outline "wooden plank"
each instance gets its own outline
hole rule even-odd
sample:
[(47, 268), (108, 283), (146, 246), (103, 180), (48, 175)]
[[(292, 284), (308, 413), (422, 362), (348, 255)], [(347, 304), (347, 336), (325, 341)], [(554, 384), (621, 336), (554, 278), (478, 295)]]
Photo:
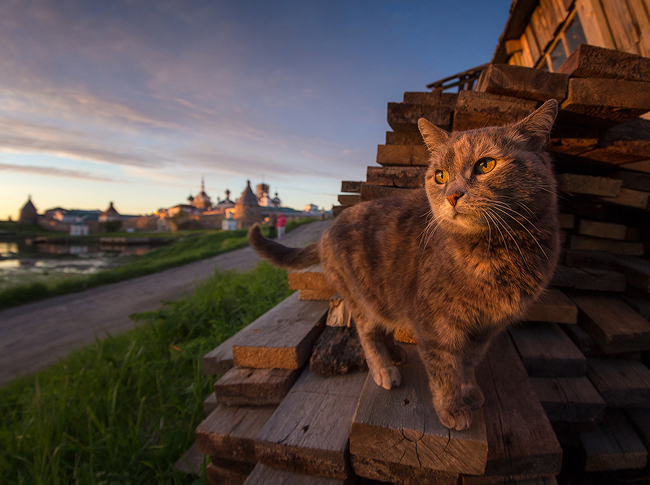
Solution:
[(351, 460), (355, 473), (359, 476), (382, 482), (388, 482), (401, 484), (424, 485), (457, 485), (459, 476), (457, 473), (452, 473), (441, 471), (434, 471), (417, 467), (388, 462), (352, 455)]
[(650, 261), (640, 258), (624, 256), (617, 256), (616, 261), (617, 269), (626, 276), (629, 285), (644, 291), (650, 293)]
[(558, 215), (559, 219), (560, 227), (563, 229), (573, 229), (575, 225), (575, 214), (561, 213)]
[(561, 102), (566, 98), (569, 76), (565, 74), (559, 74), (532, 68), (502, 64), (491, 64), (481, 76), (482, 82), (479, 91), (498, 95), (511, 96), (538, 101), (544, 101), (553, 98)]
[(300, 301), (297, 294), (295, 293), (279, 305), (283, 309), (267, 317), (268, 321), (258, 327), (258, 331), (250, 333), (245, 341), (233, 345), (233, 364), (241, 367), (291, 369), (299, 369), (307, 360), (311, 352), (311, 347), (322, 331), (328, 307), (328, 301)]
[(403, 103), (414, 104), (418, 104), (444, 107), (453, 110), (456, 104), (458, 96), (456, 93), (444, 93), (441, 91), (430, 91), (428, 92), (404, 92), (403, 99)]
[(650, 158), (650, 142), (637, 140), (624, 141), (618, 140), (606, 146), (599, 147), (580, 153), (580, 156), (594, 160), (617, 165), (640, 161)]
[(594, 221), (583, 219), (581, 219), (578, 224), (578, 233), (585, 236), (591, 236), (601, 238), (613, 239), (622, 241), (626, 239), (627, 229), (625, 225), (606, 222)]
[(211, 414), (198, 425), (195, 432), (197, 447), (201, 453), (214, 457), (251, 463), (257, 463), (255, 452), (255, 439), (275, 410), (276, 406), (250, 407), (231, 407), (219, 405)]
[(561, 105), (563, 111), (583, 115), (594, 118), (600, 118), (616, 122), (620, 122), (637, 117), (650, 110), (650, 91), (646, 82), (641, 82), (611, 79), (591, 79), (571, 78), (569, 84), (566, 99)]
[(342, 211), (351, 206), (343, 205), (337, 205), (332, 207), (332, 211), (334, 219), (335, 218), (339, 216)]
[(528, 375), (532, 377), (584, 377), (586, 370), (586, 359), (575, 345), (556, 323), (535, 323), (529, 322), (522, 325), (512, 327), (509, 331)]
[(341, 184), (341, 192), (348, 193), (356, 193), (360, 192), (361, 183), (363, 183), (360, 181), (342, 181)]
[(345, 304), (343, 297), (342, 297), (337, 293), (331, 297), (329, 301), (329, 306), (328, 315), (326, 323), (327, 326), (336, 327), (350, 327), (351, 323), (351, 315), (348, 310), (348, 308)]
[(589, 358), (587, 376), (598, 391), (608, 407), (630, 407), (641, 406), (646, 407), (650, 406), (650, 370), (638, 361), (626, 359), (601, 359)]
[(552, 475), (534, 477), (526, 475), (528, 476), (513, 476), (503, 477), (481, 476), (461, 476), (461, 481), (462, 485), (557, 485), (557, 479)]
[(577, 294), (570, 297), (576, 303), (580, 311), (579, 318), (580, 325), (594, 340), (603, 352), (610, 354), (645, 350), (650, 349), (650, 323), (617, 297), (602, 295)]
[(644, 160), (646, 161), (635, 162), (623, 164), (622, 163), (621, 168), (650, 173), (650, 160)]
[(199, 476), (201, 467), (207, 460), (205, 456), (199, 452), (196, 443), (193, 443), (186, 451), (173, 465), (173, 469), (176, 470), (181, 471), (187, 475), (192, 475)]
[(355, 477), (351, 477), (347, 480), (343, 480), (320, 477), (317, 477), (284, 471), (258, 464), (251, 473), (243, 485), (352, 485), (357, 482)]
[(299, 290), (299, 299), (302, 301), (328, 301), (334, 295), (335, 291), (329, 288), (327, 289), (305, 289)]
[(337, 199), (339, 203), (340, 204), (349, 206), (354, 205), (362, 201), (359, 194), (339, 194)]
[(567, 335), (574, 343), (580, 351), (585, 357), (591, 357), (596, 355), (597, 349), (597, 345), (588, 333), (583, 330), (579, 325), (564, 325), (563, 329)]
[(572, 235), (569, 240), (569, 248), (572, 250), (599, 251), (605, 252), (613, 254), (635, 256), (642, 256), (645, 251), (643, 243), (630, 241), (619, 241), (595, 237)]
[(204, 413), (204, 417), (206, 417), (213, 412), (216, 408), (218, 404), (216, 399), (216, 395), (212, 392), (203, 402)]
[(598, 144), (598, 138), (569, 138), (571, 137), (563, 138), (555, 137), (550, 139), (547, 149), (552, 152), (557, 153), (561, 153), (571, 155), (580, 155), (583, 153), (588, 152), (596, 148)]
[(218, 403), (230, 406), (245, 406), (249, 405), (258, 406), (279, 404), (287, 394), (299, 376), (299, 370), (279, 369), (254, 369), (238, 367), (233, 367), (220, 379), (213, 386)]
[(623, 292), (626, 288), (626, 282), (624, 274), (612, 271), (589, 268), (568, 267), (563, 265), (558, 265), (551, 283), (554, 287), (569, 288), (580, 290), (590, 290), (616, 292)]
[(636, 171), (632, 171), (622, 170), (614, 174), (615, 177), (623, 181), (623, 185), (622, 183), (623, 188), (641, 191), (650, 192), (650, 174)]
[(397, 132), (387, 131), (385, 139), (386, 141), (386, 145), (408, 145), (425, 146), (423, 138), (419, 132)]
[(550, 421), (555, 422), (585, 422), (601, 420), (606, 406), (600, 395), (591, 383), (585, 376), (577, 378), (532, 378), (531, 382)]
[(369, 166), (367, 169), (366, 181), (370, 184), (404, 188), (419, 188), (424, 186), (424, 181), (427, 167), (375, 167)]
[(461, 131), (480, 128), (488, 126), (501, 126), (519, 121), (536, 109), (536, 102), (531, 100), (524, 100), (519, 98), (472, 91), (460, 91), (458, 100), (453, 119), (453, 131)]
[(260, 463), (287, 471), (331, 478), (345, 479), (351, 475), (347, 458), (351, 423), (367, 373), (355, 373), (324, 378), (316, 376), (306, 369), (277, 410), (257, 437), (255, 447)]
[(426, 167), (429, 163), (429, 154), (425, 146), (421, 145), (378, 145), (376, 161), (379, 165), (386, 166), (417, 166)]
[(623, 189), (622, 187), (620, 194), (615, 197), (603, 197), (602, 200), (613, 204), (645, 210), (648, 209), (650, 193), (628, 189)]
[(288, 278), (289, 288), (293, 290), (303, 290), (307, 289), (318, 290), (330, 290), (331, 288), (329, 284), (326, 280), (319, 265), (315, 265), (302, 270), (293, 270), (288, 273)]
[(536, 8), (531, 16), (530, 21), (530, 25), (532, 28), (536, 38), (538, 40), (540, 51), (544, 52), (549, 44), (553, 38), (553, 33), (549, 31), (547, 24), (545, 19), (541, 13), (539, 8)]
[(548, 419), (532, 386), (515, 348), (508, 335), (504, 334), (497, 338), (491, 345), (486, 356), (477, 368), (476, 377), (485, 397), (485, 403), (483, 409), (487, 431), (488, 451), (487, 463), (484, 476), (529, 476), (554, 475), (560, 472), (562, 457), (562, 451)]
[(407, 361), (400, 368), (402, 379), (401, 385), (388, 391), (376, 385), (372, 377), (367, 378), (352, 424), (350, 436), (350, 451), (352, 455), (412, 467), (456, 473), (469, 473), (480, 474), (484, 471), (488, 450), (482, 410), (474, 411), (471, 427), (461, 432), (448, 429), (441, 424), (434, 410), (427, 372), (414, 345), (405, 344), (401, 346), (408, 354)]
[(646, 449), (650, 449), (650, 413), (647, 409), (641, 408), (632, 408), (625, 410), (626, 414)]
[(635, 54), (639, 54), (639, 50), (637, 46), (639, 39), (637, 33), (638, 26), (632, 20), (632, 16), (629, 10), (626, 2), (621, 2), (617, 0), (600, 0), (604, 13), (607, 18), (611, 33), (618, 50)]
[(603, 78), (627, 80), (631, 81), (650, 82), (650, 59), (634, 54), (587, 44), (582, 44), (578, 48), (557, 71), (574, 77), (589, 78)]
[(535, 322), (551, 322), (569, 324), (576, 324), (578, 312), (576, 305), (565, 295), (560, 291), (554, 288), (548, 288), (544, 295), (529, 309), (523, 320)]
[(424, 118), (440, 128), (447, 130), (449, 129), (451, 122), (452, 109), (442, 106), (417, 104), (409, 103), (399, 103), (389, 102), (387, 110), (387, 122), (394, 131), (406, 131), (417, 132), (419, 131), (417, 123), (420, 118)]
[(380, 186), (369, 184), (363, 183), (361, 189), (361, 193), (362, 201), (374, 200), (380, 198), (393, 196), (403, 194), (406, 189), (404, 189), (393, 187)]
[(558, 181), (562, 190), (570, 194), (580, 194), (601, 196), (612, 197), (616, 197), (620, 195), (622, 188), (622, 181), (614, 178), (600, 177), (596, 176), (565, 173), (563, 174), (558, 174)]
[(206, 471), (211, 484), (216, 485), (241, 485), (245, 482), (249, 475), (254, 469), (255, 465), (250, 463), (219, 459), (212, 457), (206, 468)]
[(647, 461), (647, 451), (643, 444), (621, 410), (608, 410), (605, 415), (605, 419), (602, 424), (598, 425), (595, 431), (581, 434), (581, 440), (586, 456), (585, 470), (589, 472), (643, 468)]
[(537, 62), (541, 55), (537, 39), (536, 38), (531, 26), (527, 25), (524, 31), (524, 35), (526, 39), (533, 65)]

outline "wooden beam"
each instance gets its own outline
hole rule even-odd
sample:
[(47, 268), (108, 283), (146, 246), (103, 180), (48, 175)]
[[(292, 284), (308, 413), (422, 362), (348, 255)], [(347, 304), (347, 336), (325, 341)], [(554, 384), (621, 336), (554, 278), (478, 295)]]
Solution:
[(650, 59), (637, 55), (587, 44), (582, 44), (569, 57), (557, 71), (574, 77), (587, 78), (603, 78), (627, 80), (631, 81), (650, 82)]
[(576, 378), (532, 378), (531, 382), (550, 422), (566, 422), (575, 423), (599, 421), (602, 419), (606, 405), (598, 392), (586, 377)]
[(624, 141), (618, 140), (606, 146), (599, 147), (595, 147), (591, 150), (587, 150), (579, 154), (582, 157), (607, 163), (618, 165), (646, 160), (650, 158), (650, 141)]
[(329, 288), (327, 289), (305, 289), (299, 290), (299, 299), (302, 301), (328, 301), (334, 295), (335, 291)]
[(259, 459), (262, 464), (287, 471), (330, 478), (345, 479), (351, 475), (349, 464), (347, 460), (350, 426), (367, 373), (355, 373), (324, 378), (318, 377), (306, 369), (277, 410), (257, 437), (255, 448)]
[(576, 305), (565, 295), (560, 291), (554, 288), (548, 288), (546, 292), (527, 312), (523, 320), (535, 322), (551, 322), (569, 324), (576, 324), (578, 311)]
[(557, 176), (561, 190), (570, 194), (580, 194), (601, 196), (612, 197), (616, 197), (620, 195), (622, 187), (622, 181), (614, 178), (600, 177), (596, 176), (564, 173)]
[(604, 295), (575, 294), (570, 297), (576, 303), (580, 311), (579, 320), (581, 326), (594, 340), (603, 352), (610, 354), (650, 349), (650, 323), (622, 301), (615, 297)]
[(429, 154), (425, 146), (417, 145), (378, 145), (376, 161), (379, 165), (386, 166), (414, 166), (427, 167), (429, 163)]
[(482, 73), (478, 91), (499, 95), (542, 101), (550, 99), (557, 99), (560, 103), (566, 98), (568, 86), (569, 76), (565, 74), (559, 74), (532, 68), (502, 64), (493, 64)]
[(457, 485), (459, 477), (458, 473), (452, 473), (441, 471), (434, 471), (417, 467), (388, 462), (352, 455), (351, 458), (353, 469), (358, 476), (382, 482), (419, 485)]
[(497, 338), (491, 345), (486, 356), (477, 368), (476, 377), (485, 397), (485, 403), (483, 409), (487, 431), (488, 451), (487, 463), (484, 475), (494, 477), (556, 475), (561, 470), (562, 450), (556, 438), (550, 423), (532, 386), (515, 348), (509, 336), (505, 334)]
[(598, 138), (576, 138), (566, 137), (568, 138), (552, 137), (547, 148), (551, 152), (572, 155), (580, 155), (583, 153), (588, 152), (596, 148), (598, 144)]
[(568, 288), (580, 290), (590, 290), (614, 292), (623, 292), (626, 288), (626, 280), (624, 275), (613, 271), (590, 268), (585, 268), (569, 267), (562, 265), (558, 265), (551, 283), (553, 287)]
[(339, 203), (339, 204), (349, 206), (354, 205), (362, 201), (359, 194), (339, 194), (337, 199)]
[(316, 290), (332, 290), (329, 284), (326, 280), (319, 265), (315, 265), (302, 270), (293, 270), (288, 273), (288, 278), (289, 288), (293, 290), (303, 290), (307, 289)]
[(348, 193), (356, 193), (360, 192), (361, 181), (342, 181), (341, 184), (341, 192)]
[(501, 126), (519, 121), (536, 109), (536, 102), (531, 100), (524, 100), (519, 98), (472, 91), (460, 91), (458, 100), (453, 120), (453, 131), (461, 131), (480, 128), (488, 126)]
[(628, 469), (636, 469), (643, 468), (647, 461), (647, 450), (621, 410), (608, 410), (605, 415), (605, 419), (602, 424), (598, 425), (595, 431), (581, 434), (582, 445), (586, 455), (585, 471), (592, 472)]
[(347, 480), (343, 480), (317, 477), (284, 471), (258, 464), (253, 470), (246, 481), (244, 485), (352, 485), (356, 483), (356, 477), (351, 477)]
[(231, 407), (219, 405), (211, 414), (198, 425), (195, 432), (197, 447), (200, 453), (214, 457), (251, 463), (257, 463), (255, 452), (255, 439), (275, 410), (276, 406), (250, 407)]
[(521, 358), (523, 364), (529, 376), (534, 377), (584, 377), (586, 370), (587, 360), (575, 345), (560, 328), (557, 324), (541, 323), (529, 323), (513, 327), (509, 331)]
[(216, 398), (216, 396), (213, 391), (203, 402), (204, 413), (204, 417), (206, 417), (214, 411), (218, 405)]
[(585, 236), (590, 236), (600, 238), (614, 239), (622, 241), (626, 239), (627, 232), (627, 228), (625, 225), (619, 224), (581, 219), (578, 224), (578, 233)]
[(350, 436), (350, 453), (359, 457), (429, 470), (480, 474), (484, 471), (488, 450), (482, 410), (474, 411), (472, 424), (469, 429), (460, 432), (448, 429), (441, 424), (433, 408), (427, 372), (414, 345), (402, 345), (408, 355), (407, 362), (400, 366), (402, 381), (400, 386), (388, 391), (376, 385), (371, 376), (366, 380), (352, 424)]
[(299, 369), (307, 360), (311, 352), (311, 347), (322, 331), (328, 308), (328, 301), (300, 301), (297, 294), (295, 293), (274, 308), (279, 310), (268, 316), (265, 321), (255, 327), (258, 331), (249, 333), (246, 340), (233, 345), (233, 360), (235, 365), (242, 367), (258, 368)]
[(399, 103), (389, 102), (387, 110), (387, 122), (394, 131), (406, 131), (417, 132), (419, 131), (417, 123), (420, 118), (424, 118), (440, 128), (446, 130), (450, 129), (452, 109), (443, 106), (427, 105), (407, 103)]
[(387, 131), (385, 139), (386, 141), (386, 145), (410, 145), (425, 146), (423, 138), (419, 132), (397, 132)]
[(615, 173), (615, 177), (623, 181), (623, 188), (641, 191), (650, 192), (650, 174), (636, 171), (621, 170), (621, 171)]
[(628, 284), (643, 291), (650, 293), (650, 261), (641, 258), (621, 256), (616, 257), (617, 269), (626, 276)]
[(451, 110), (455, 109), (456, 101), (457, 103), (458, 94), (454, 93), (444, 93), (441, 91), (430, 91), (428, 92), (404, 92), (403, 99), (403, 103), (414, 104), (418, 104), (444, 107)]
[(642, 256), (645, 251), (644, 243), (629, 241), (620, 241), (609, 239), (576, 235), (571, 235), (569, 241), (569, 246), (570, 250), (600, 251), (613, 254), (633, 256)]
[(258, 406), (279, 404), (289, 391), (299, 376), (299, 370), (277, 369), (254, 369), (238, 367), (233, 367), (220, 379), (213, 386), (218, 403), (230, 406), (244, 406), (249, 405)]
[(595, 357), (598, 350), (597, 345), (588, 333), (579, 326), (577, 325), (566, 325), (562, 327), (569, 338), (570, 338), (585, 357)]
[(620, 194), (615, 197), (603, 197), (602, 200), (609, 203), (644, 210), (648, 210), (650, 193), (628, 189), (623, 189), (622, 187)]
[(419, 188), (424, 186), (425, 176), (427, 169), (426, 167), (373, 167), (367, 167), (366, 182), (370, 184), (404, 188)]
[(403, 189), (394, 187), (379, 186), (370, 184), (363, 183), (361, 189), (361, 196), (363, 201), (373, 200), (385, 197), (396, 196), (394, 195), (404, 194), (407, 189)]
[(242, 485), (256, 466), (250, 463), (220, 459), (212, 457), (206, 467), (206, 471), (211, 484), (228, 485)]
[(588, 359), (588, 365), (587, 376), (598, 391), (608, 407), (650, 407), (650, 370), (640, 362), (628, 359), (609, 359)]

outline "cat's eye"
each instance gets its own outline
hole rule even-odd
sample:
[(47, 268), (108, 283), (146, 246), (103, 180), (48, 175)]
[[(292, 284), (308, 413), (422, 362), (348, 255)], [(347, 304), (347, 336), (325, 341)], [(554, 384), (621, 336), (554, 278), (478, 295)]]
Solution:
[(445, 170), (437, 170), (435, 173), (435, 181), (439, 184), (443, 184), (447, 182), (449, 177), (447, 171)]
[(496, 160), (488, 157), (484, 157), (477, 161), (475, 165), (475, 172), (478, 174), (485, 174), (491, 172), (494, 168), (496, 164)]

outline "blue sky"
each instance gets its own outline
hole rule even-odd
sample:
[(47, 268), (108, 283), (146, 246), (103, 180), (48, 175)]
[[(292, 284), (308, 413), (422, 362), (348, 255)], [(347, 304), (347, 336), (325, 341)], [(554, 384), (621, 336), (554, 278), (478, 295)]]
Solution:
[(264, 180), (286, 205), (299, 208), (310, 202), (329, 209), (336, 202), (341, 180), (364, 180), (366, 167), (374, 164), (377, 145), (385, 142), (387, 101), (401, 101), (404, 91), (425, 91), (427, 83), (489, 61), (507, 18), (510, 0), (432, 1), (148, 1), (17, 0), (0, 3), (0, 219), (16, 215), (29, 194), (39, 211), (53, 207), (105, 209), (112, 200), (120, 213), (140, 214), (179, 203), (199, 189), (201, 175), (205, 176), (206, 190), (214, 199), (228, 189), (238, 197), (249, 178), (254, 185)]

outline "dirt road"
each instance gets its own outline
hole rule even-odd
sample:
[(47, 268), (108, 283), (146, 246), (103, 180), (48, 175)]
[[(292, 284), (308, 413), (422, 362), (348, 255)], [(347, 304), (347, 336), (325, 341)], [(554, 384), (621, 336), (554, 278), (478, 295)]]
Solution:
[[(0, 311), (0, 386), (18, 375), (31, 374), (52, 364), (72, 351), (80, 348), (108, 334), (115, 335), (133, 328), (133, 321), (129, 318), (129, 314), (155, 310), (160, 307), (161, 301), (179, 300), (183, 295), (193, 290), (196, 283), (211, 276), (217, 268), (225, 270), (234, 269), (245, 271), (254, 267), (260, 260), (250, 246), (211, 258), (146, 276)], [(286, 235), (281, 242), (292, 247), (303, 246), (318, 240), (331, 221), (318, 221), (298, 228)]]

